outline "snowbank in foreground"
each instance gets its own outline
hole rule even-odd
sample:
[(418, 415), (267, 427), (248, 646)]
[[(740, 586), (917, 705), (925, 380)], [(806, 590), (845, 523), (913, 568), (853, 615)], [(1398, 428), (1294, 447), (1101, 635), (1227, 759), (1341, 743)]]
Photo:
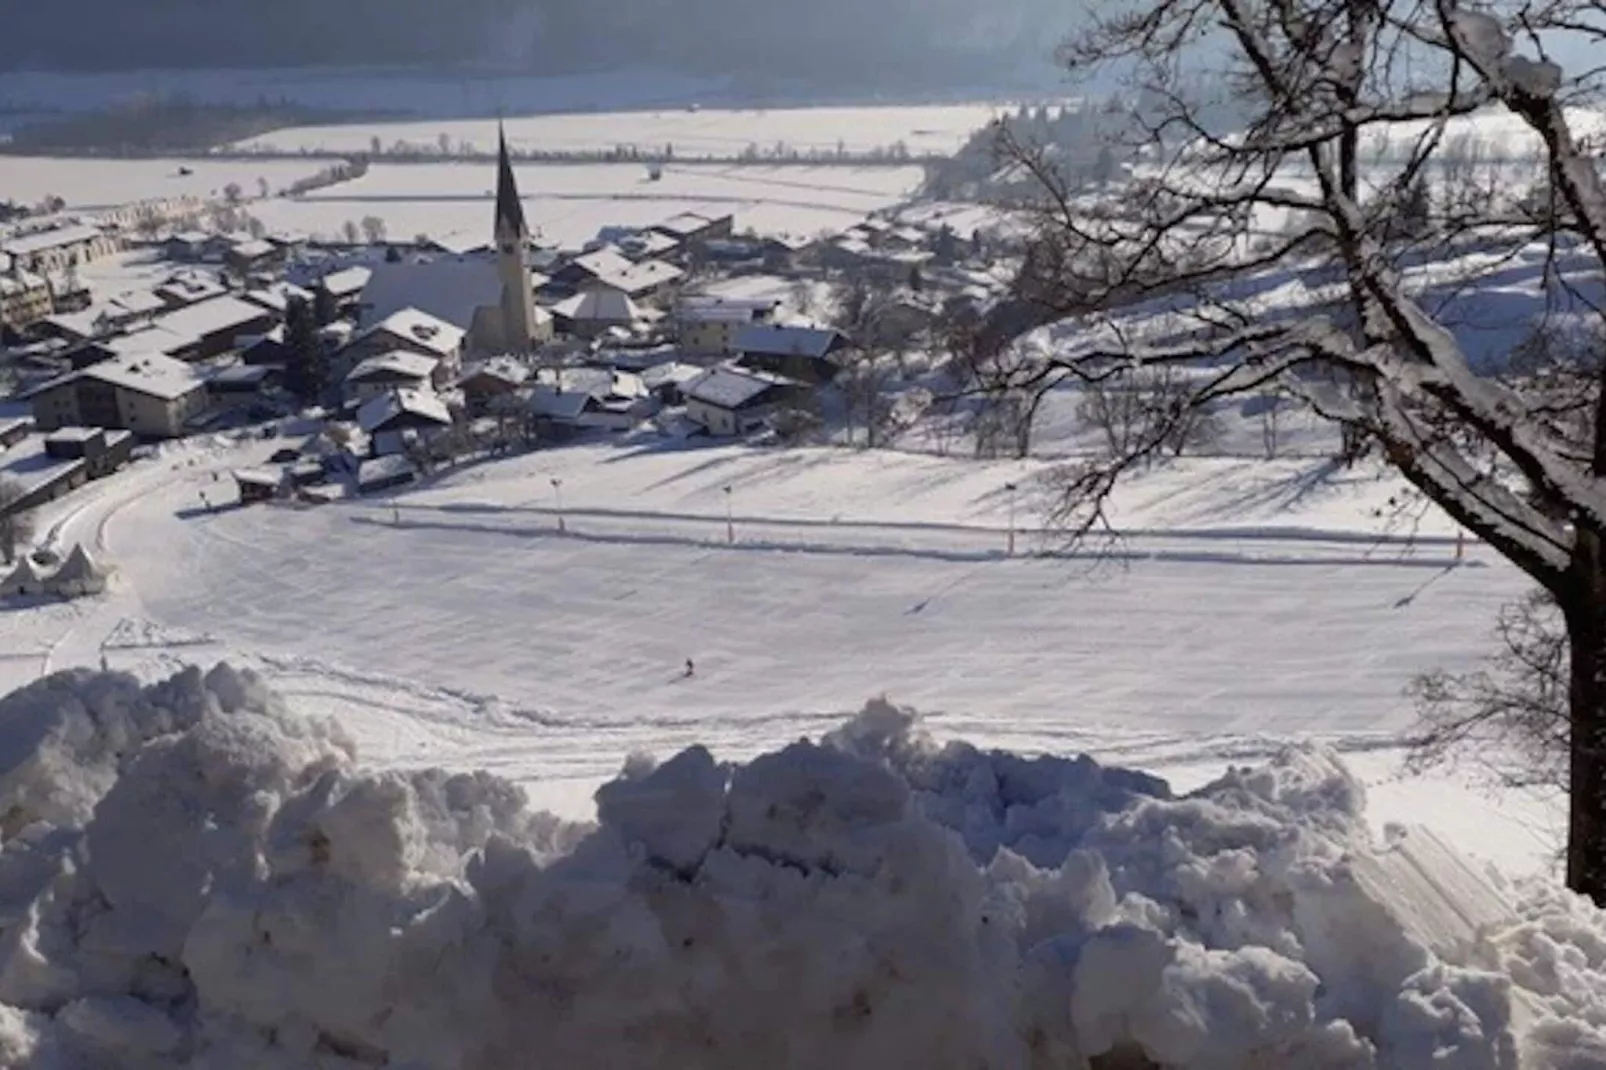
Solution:
[[(529, 813), (517, 788), (484, 774), (363, 774), (338, 726), (296, 718), (252, 676), (221, 667), (145, 688), (118, 674), (61, 673), (0, 702), (0, 1066), (279, 1068), (721, 1067), (1076, 1068), (1107, 1052), (1123, 1065), (1185, 1068), (1606, 1066), (1606, 924), (1594, 909), (1553, 888), (1516, 898), (1448, 864), (1415, 870), (1435, 895), (1400, 897), (1413, 882), (1366, 842), (1361, 789), (1330, 754), (1299, 751), (1176, 800), (1158, 779), (1093, 764), (932, 746), (909, 714), (878, 701), (819, 744), (800, 743), (733, 768), (695, 747), (657, 766), (641, 759), (599, 792), (596, 828)], [(1482, 896), (1506, 921), (1475, 931), (1464, 904)]]

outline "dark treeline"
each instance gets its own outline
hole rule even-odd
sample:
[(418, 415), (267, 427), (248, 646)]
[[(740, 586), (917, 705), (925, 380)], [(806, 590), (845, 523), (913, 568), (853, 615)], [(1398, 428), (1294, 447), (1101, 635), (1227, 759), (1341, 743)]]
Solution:
[(533, 73), (561, 74), (657, 65), (689, 74), (751, 76), (861, 85), (906, 83), (932, 85), (1051, 76), (1047, 62), (1054, 43), (1070, 28), (1077, 3), (1058, 0), (810, 0), (612, 0), (604, 5), (561, 0), (280, 0), (272, 4), (231, 0), (138, 0), (138, 18), (129, 17), (127, 0), (61, 0), (48, 4), (20, 4), (0, 42), (0, 67), (100, 70), (397, 64), (511, 63)]
[(98, 152), (130, 155), (204, 151), (216, 145), (243, 140), (283, 127), (324, 122), (353, 121), (368, 117), (361, 114), (312, 109), (282, 101), (267, 101), (238, 105), (203, 104), (183, 98), (145, 100), (103, 110), (52, 117), (19, 126), (3, 149), (9, 152)]

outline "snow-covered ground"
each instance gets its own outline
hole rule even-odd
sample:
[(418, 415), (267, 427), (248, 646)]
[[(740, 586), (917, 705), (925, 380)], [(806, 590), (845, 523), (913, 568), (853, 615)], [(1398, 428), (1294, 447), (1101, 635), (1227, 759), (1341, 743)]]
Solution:
[[(917, 188), (923, 175), (919, 167), (770, 167), (730, 165), (671, 165), (653, 182), (642, 165), (612, 165), (520, 165), (516, 172), (528, 219), (543, 239), (564, 243), (581, 243), (606, 226), (647, 226), (686, 211), (735, 215), (736, 228), (804, 236), (854, 225), (871, 212), (902, 202)], [(277, 199), (251, 205), (250, 211), (272, 230), (305, 235), (337, 236), (344, 223), (372, 215), (384, 219), (389, 237), (406, 241), (421, 233), (436, 237), (457, 233), (485, 237), (494, 200), (494, 173), (484, 164), (377, 164), (360, 180), (329, 187), (295, 200)]]
[[(7, 156), (0, 159), (0, 201), (11, 200), (24, 205), (35, 205), (50, 196), (60, 196), (70, 209), (87, 210), (105, 209), (142, 200), (188, 196), (219, 199), (228, 185), (237, 183), (246, 196), (256, 197), (260, 179), (266, 179), (274, 191), (315, 173), (324, 164), (318, 161), (274, 160), (108, 159)], [(192, 173), (181, 174), (181, 167)]]
[[(626, 145), (657, 152), (672, 144), (678, 155), (735, 158), (752, 146), (765, 153), (779, 144), (801, 153), (886, 150), (900, 142), (913, 154), (950, 154), (1008, 105), (978, 104), (753, 109), (681, 108), (659, 111), (596, 112), (518, 117), (505, 120), (508, 141), (515, 149), (542, 152), (600, 152)], [(479, 120), (349, 124), (292, 128), (266, 134), (235, 146), (249, 150), (366, 152), (376, 137), (386, 149), (400, 142), (429, 152), (444, 135), (453, 147), (465, 142), (484, 150), (496, 144), (497, 121)]]
[(1076, 1068), (1109, 1053), (1115, 1065), (1282, 1070), (1557, 1070), (1598, 1066), (1606, 1045), (1606, 924), (1598, 910), (1543, 881), (1518, 887), (1472, 865), (1418, 824), (1375, 840), (1365, 822), (1366, 792), (1327, 748), (1293, 748), (1179, 798), (1149, 775), (1091, 761), (936, 745), (911, 711), (873, 700), (856, 717), (811, 725), (811, 737), (731, 765), (694, 746), (659, 764), (640, 757), (598, 792), (597, 825), (577, 828), (530, 810), (514, 786), (495, 776), (419, 768), (374, 773), (341, 725), (307, 715), (309, 699), (281, 700), (255, 679), (219, 665), (142, 688), (124, 674), (65, 673), (0, 700), (0, 907), (0, 1063), (32, 1070), (403, 1066), (419, 1070), (495, 1070), (520, 1064), (730, 1070), (755, 1066)]
[[(1372, 473), (1320, 477), (1322, 461), (1191, 460), (1136, 480), (1119, 501), (1116, 522), (1135, 531), (1111, 559), (1006, 557), (1012, 480), (1026, 487), (1045, 463), (983, 463), (894, 453), (582, 446), (471, 466), (392, 500), (206, 512), (200, 499), (230, 500), (227, 472), (281, 443), (230, 449), (186, 447), (63, 501), (58, 538), (100, 544), (120, 572), (108, 599), (0, 613), (0, 683), (16, 685), (48, 670), (100, 662), (148, 674), (226, 655), (258, 669), (303, 708), (337, 716), (379, 766), (431, 763), (492, 770), (525, 784), (538, 801), (574, 816), (589, 812), (589, 792), (631, 753), (707, 743), (724, 756), (747, 757), (830, 723), (877, 693), (924, 708), (934, 733), (1033, 752), (1086, 752), (1199, 782), (1233, 762), (1266, 757), (1290, 739), (1323, 739), (1355, 758), (1364, 777), (1383, 789), (1378, 822), (1432, 808), (1466, 849), (1524, 873), (1547, 862), (1557, 818), (1541, 800), (1484, 797), (1460, 781), (1401, 782), (1396, 739), (1413, 715), (1401, 691), (1415, 672), (1468, 666), (1487, 649), (1496, 607), (1524, 590), (1520, 576), (1475, 546), (1457, 567), (1450, 528), (1429, 518), (1414, 545), (1380, 532), (1376, 514), (1397, 487)], [(1036, 525), (1037, 499), (1028, 489), (1014, 496), (1020, 528)], [(1021, 550), (1050, 546), (1050, 535), (1022, 530)]]

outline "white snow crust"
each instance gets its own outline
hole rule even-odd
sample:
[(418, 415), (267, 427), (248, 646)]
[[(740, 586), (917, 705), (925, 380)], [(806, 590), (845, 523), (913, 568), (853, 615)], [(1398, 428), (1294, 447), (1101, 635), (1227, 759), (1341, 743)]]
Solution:
[(366, 772), (337, 724), (299, 717), (251, 674), (220, 665), (143, 687), (130, 676), (79, 670), (47, 677), (0, 702), (0, 1067), (402, 1068), (645, 1067), (1078, 1068), (1105, 1054), (1125, 1065), (1189, 1068), (1570, 1068), (1606, 1065), (1606, 921), (1594, 907), (1550, 885), (1510, 887), (1459, 864), (1451, 852), (1370, 843), (1362, 788), (1330, 751), (1298, 748), (1178, 799), (1161, 780), (1087, 759), (1033, 758), (929, 741), (913, 713), (879, 699), (818, 742), (800, 742), (736, 766), (694, 746), (661, 763), (638, 757), (598, 793), (598, 823), (581, 827), (529, 809), (519, 788), (488, 774)]

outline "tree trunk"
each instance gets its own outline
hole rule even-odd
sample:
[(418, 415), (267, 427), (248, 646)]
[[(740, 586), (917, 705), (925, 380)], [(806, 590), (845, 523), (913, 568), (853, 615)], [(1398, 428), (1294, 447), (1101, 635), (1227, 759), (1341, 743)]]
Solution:
[(1579, 530), (1565, 596), (1561, 599), (1568, 631), (1570, 664), (1569, 803), (1566, 886), (1606, 907), (1606, 677), (1606, 563), (1602, 557), (1603, 542), (1600, 532)]

